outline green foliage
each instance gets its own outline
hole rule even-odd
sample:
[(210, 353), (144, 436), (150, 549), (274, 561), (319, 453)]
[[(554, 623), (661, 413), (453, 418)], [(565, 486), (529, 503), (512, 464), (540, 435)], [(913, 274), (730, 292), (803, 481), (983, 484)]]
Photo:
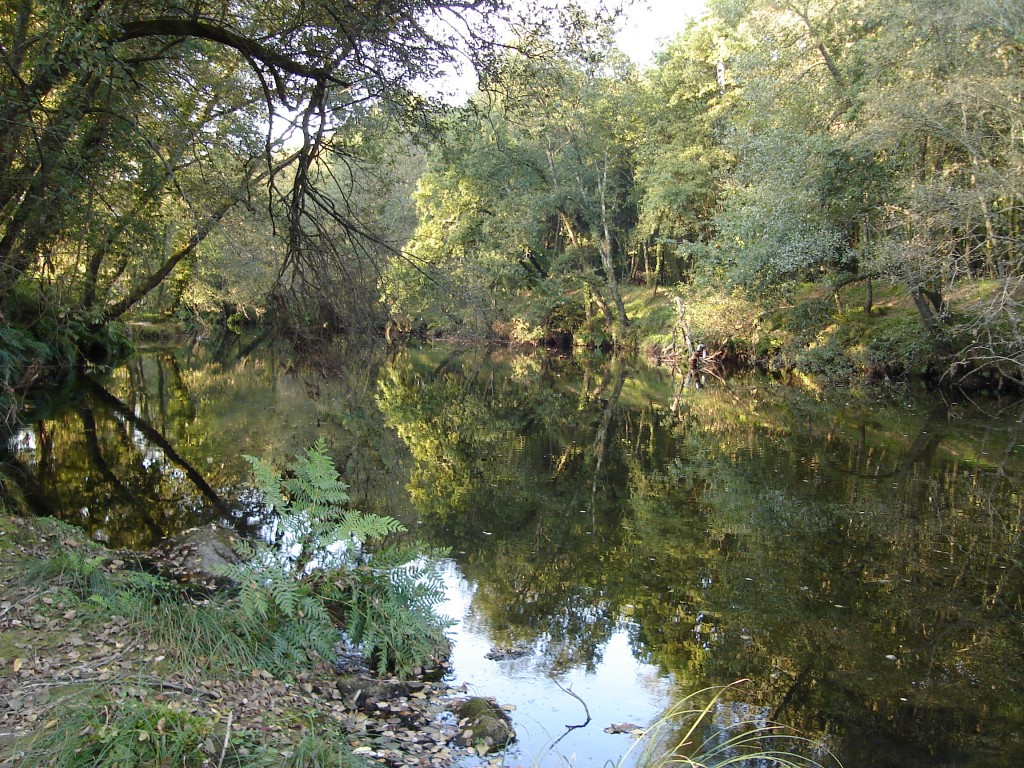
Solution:
[(926, 373), (938, 358), (934, 343), (923, 325), (919, 316), (905, 310), (888, 314), (876, 313), (872, 323), (862, 326), (854, 322), (843, 324), (860, 332), (859, 338), (851, 339), (847, 344), (854, 358), (866, 372), (876, 375), (894, 376), (917, 375)]
[[(51, 314), (47, 313), (35, 318), (23, 316), (24, 304), (7, 307), (15, 310), (15, 315), (6, 319), (0, 307), (0, 424), (14, 424), (25, 405), (27, 392), (55, 368), (67, 366), (72, 356), (71, 348), (66, 334), (58, 333), (50, 327)], [(14, 297), (7, 297), (10, 304), (16, 304)]]
[(785, 126), (761, 135), (745, 135), (736, 151), (741, 159), (732, 184), (728, 188), (722, 210), (715, 219), (719, 237), (719, 256), (733, 282), (759, 292), (777, 292), (821, 272), (845, 267), (850, 259), (846, 219), (835, 220), (830, 216), (829, 200), (821, 188), (822, 167), (834, 143), (828, 137), (810, 136)]
[(276, 669), (303, 663), (310, 654), (329, 660), (340, 635), (334, 620), (340, 618), (351, 640), (377, 661), (378, 670), (406, 673), (429, 664), (447, 648), (442, 624), (432, 609), (443, 595), (422, 548), (416, 545), (371, 551), (371, 545), (405, 529), (395, 518), (346, 509), (348, 490), (329, 456), (322, 438), (287, 465), (283, 474), (266, 461), (248, 456), (258, 489), (277, 515), (278, 530), (275, 544), (260, 543), (241, 545), (245, 564), (224, 567), (223, 573), (239, 583), (240, 608), (252, 625), (264, 628), (260, 647), (268, 665)]
[(64, 292), (48, 286), (35, 289), (21, 282), (0, 304), (0, 423), (14, 423), (24, 410), (29, 400), (29, 393), (49, 381), (70, 373), (76, 361), (83, 360), (92, 364), (106, 365), (124, 359), (135, 349), (121, 324), (102, 325), (97, 314), (70, 305)]
[(837, 384), (848, 383), (855, 372), (854, 362), (848, 353), (833, 335), (828, 335), (825, 340), (813, 344), (801, 350), (798, 354), (795, 361), (796, 367), (802, 371)]
[(573, 275), (553, 274), (526, 292), (512, 306), (513, 315), (504, 328), (499, 327), (499, 332), (516, 342), (539, 343), (547, 339), (563, 339), (572, 338), (580, 345), (579, 335), (587, 321), (581, 282)]
[(725, 348), (731, 349), (739, 356), (752, 356), (757, 344), (761, 341), (764, 331), (756, 305), (743, 292), (708, 289), (694, 286), (680, 289), (678, 294), (682, 300), (686, 319), (695, 342), (702, 343), (711, 350)]
[[(381, 192), (390, 158), (377, 137), (419, 130), (443, 113), (439, 105), (408, 86), (432, 80), (463, 55), (482, 63), (484, 51), (500, 39), (495, 18), (508, 9), (497, 0), (466, 4), (435, 0), (367, 6), (318, 0), (309, 4), (239, 2), (231, 13), (205, 0), (183, 15), (176, 0), (135, 3), (119, 0), (94, 6), (44, 0), (6, 3), (0, 21), (6, 63), (0, 72), (0, 259), (0, 306), (16, 288), (60, 286), (61, 303), (95, 329), (137, 307), (180, 317), (263, 313), (272, 288), (279, 313), (348, 330), (361, 311), (364, 331), (381, 321), (374, 298), (380, 268), (402, 231), (383, 231), (395, 221)], [(433, 18), (455, 9), (443, 31), (434, 27)], [(306, 118), (293, 123), (280, 112), (282, 104)]]
[(25, 375), (25, 370), (32, 361), (39, 359), (46, 359), (50, 348), (25, 331), (15, 327), (3, 326), (0, 330), (0, 385), (5, 390), (11, 389), (21, 381)]
[(712, 219), (721, 197), (728, 170), (735, 160), (722, 140), (724, 114), (734, 99), (734, 92), (719, 69), (723, 62), (723, 31), (718, 23), (695, 24), (659, 53), (657, 66), (647, 73), (643, 86), (644, 112), (637, 128), (642, 138), (638, 143), (636, 180), (640, 214), (635, 239), (644, 241), (659, 259), (653, 279), (686, 279), (695, 265), (687, 252), (692, 244), (706, 241), (712, 233)]
[[(443, 595), (442, 587), (424, 561), (404, 563), (405, 555), (393, 561), (398, 564), (369, 578), (360, 578), (347, 590), (337, 595), (339, 603), (344, 607), (347, 633), (352, 641), (370, 652), (370, 659), (379, 675), (393, 672), (401, 676), (408, 676), (419, 669), (435, 666), (437, 661), (447, 655), (449, 647), (434, 609)], [(388, 553), (380, 553), (384, 559)]]
[[(576, 330), (582, 321), (567, 328), (563, 321), (576, 318), (576, 312), (559, 312), (558, 295), (590, 316), (598, 304), (611, 310), (591, 322), (611, 338), (615, 326), (619, 337), (627, 324), (617, 281), (625, 269), (628, 230), (636, 220), (636, 200), (631, 191), (638, 79), (635, 71), (607, 43), (607, 29), (577, 13), (559, 43), (556, 36), (523, 44), (526, 52), (509, 52), (496, 61), (496, 72), (451, 123), (418, 186), (416, 196), (419, 224), (406, 248), (412, 260), (393, 263), (385, 282), (385, 293), (404, 327), (487, 334), (497, 330), (524, 342)], [(537, 306), (523, 311), (524, 303)]]
[(348, 487), (342, 480), (327, 451), (326, 443), (322, 437), (287, 466), (282, 475), (269, 463), (251, 456), (244, 457), (251, 465), (257, 488), (278, 516), (279, 529), (276, 534), (281, 540), (281, 546), (275, 549), (264, 548), (259, 554), (268, 559), (276, 561), (302, 575), (313, 560), (320, 569), (351, 568), (361, 563), (364, 544), (404, 530), (403, 526), (394, 518), (344, 509), (349, 500)]

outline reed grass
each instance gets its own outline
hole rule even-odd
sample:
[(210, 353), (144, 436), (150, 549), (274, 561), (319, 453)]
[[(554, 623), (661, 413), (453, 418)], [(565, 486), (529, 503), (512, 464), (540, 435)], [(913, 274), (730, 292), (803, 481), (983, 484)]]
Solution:
[[(615, 768), (677, 768), (725, 768), (731, 766), (756, 766), (760, 768), (841, 768), (841, 764), (827, 749), (779, 724), (757, 722), (751, 717), (725, 723), (715, 721), (715, 715), (728, 692), (745, 681), (738, 681), (726, 686), (710, 687), (694, 692), (672, 706), (615, 764)], [(828, 762), (824, 764), (807, 753), (823, 755)]]

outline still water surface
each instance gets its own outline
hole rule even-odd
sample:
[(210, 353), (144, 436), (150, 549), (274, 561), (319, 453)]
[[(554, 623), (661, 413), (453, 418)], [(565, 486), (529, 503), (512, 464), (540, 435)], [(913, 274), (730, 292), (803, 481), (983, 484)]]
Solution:
[[(913, 392), (814, 394), (755, 378), (685, 390), (668, 372), (629, 369), (623, 364), (479, 350), (432, 349), (304, 366), (267, 348), (256, 352), (197, 347), (142, 354), (110, 374), (84, 384), (15, 436), (6, 459), (20, 467), (33, 500), (111, 546), (142, 548), (191, 525), (220, 519), (250, 535), (266, 527), (265, 513), (249, 488), (243, 453), (283, 461), (322, 435), (327, 440), (360, 509), (398, 516), (421, 540), (452, 550), (444, 566), (455, 642), (453, 682), (512, 705), (520, 742), (506, 763), (600, 767), (628, 750), (632, 737), (603, 732), (611, 723), (649, 724), (675, 699), (704, 686), (748, 678), (715, 713), (720, 724), (744, 714), (784, 722), (832, 750), (846, 766), (1008, 767), (1024, 765), (1024, 456), (1022, 412), (948, 402)], [(523, 654), (499, 661), (485, 658), (492, 649), (515, 649)]]

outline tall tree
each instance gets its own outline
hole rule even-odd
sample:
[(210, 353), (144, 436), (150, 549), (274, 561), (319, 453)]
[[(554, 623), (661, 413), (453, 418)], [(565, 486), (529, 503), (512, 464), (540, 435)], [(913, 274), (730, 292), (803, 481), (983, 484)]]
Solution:
[(847, 59), (848, 44), (857, 34), (854, 14), (860, 3), (839, 4), (810, 0), (751, 0), (740, 3), (719, 3), (716, 7), (731, 28), (728, 41), (734, 80), (743, 86), (731, 115), (732, 130), (728, 145), (737, 156), (737, 166), (728, 181), (723, 209), (716, 222), (721, 231), (718, 244), (736, 280), (764, 291), (802, 280), (818, 270), (845, 271), (854, 268), (849, 217), (834, 208), (834, 164), (841, 151), (851, 103), (851, 88)]
[(54, 0), (5, 0), (0, 20), (0, 126), (0, 295), (7, 297), (20, 280), (53, 282), (94, 323), (108, 322), (134, 307), (195, 255), (201, 243), (239, 204), (266, 208), (287, 245), (278, 278), (300, 290), (312, 288), (338, 255), (337, 243), (374, 243), (381, 240), (349, 210), (346, 184), (338, 175), (339, 164), (358, 162), (359, 143), (339, 141), (339, 130), (354, 121), (361, 106), (373, 103), (409, 121), (422, 120), (430, 105), (411, 86), (465, 57), (483, 66), (489, 45), (499, 39), (490, 14), (504, 11), (504, 0), (402, 0), (239, 3), (103, 0), (83, 5)]
[[(503, 58), (446, 136), (447, 149), (440, 152), (420, 188), (421, 225), (408, 249), (442, 286), (461, 273), (460, 283), (513, 293), (533, 288), (552, 297), (551, 306), (573, 293), (587, 312), (596, 303), (605, 319), (605, 330), (621, 337), (629, 324), (619, 286), (630, 233), (636, 219), (633, 178), (636, 131), (634, 98), (637, 82), (631, 67), (607, 46), (606, 28), (570, 15), (565, 28), (596, 31), (596, 40), (583, 43), (571, 33), (561, 43), (551, 38), (535, 43), (534, 55), (511, 54)], [(397, 284), (427, 286), (406, 268)], [(486, 304), (478, 292), (476, 306)]]
[[(731, 66), (720, 21), (711, 19), (695, 24), (658, 54), (656, 65), (644, 76), (644, 113), (640, 122), (641, 138), (638, 148), (637, 193), (641, 204), (637, 235), (645, 257), (644, 271), (672, 282), (690, 279), (689, 270), (694, 268), (693, 247), (708, 243), (714, 235), (713, 219), (722, 194), (722, 181), (733, 160), (724, 143), (727, 122), (725, 118), (736, 89), (731, 80)], [(654, 263), (649, 262), (653, 251)]]
[[(831, 3), (824, 0), (716, 0), (711, 6), (730, 31), (726, 39), (742, 98), (729, 116), (737, 170), (729, 178), (715, 246), (740, 281), (763, 289), (830, 275), (839, 284), (851, 279), (879, 277), (902, 287), (913, 302), (933, 342), (959, 360), (999, 367), (1003, 374), (1024, 380), (1024, 340), (1019, 289), (1022, 274), (1020, 216), (1023, 178), (1020, 151), (1024, 13), (1008, 0)], [(958, 320), (958, 309), (967, 311), (970, 321)]]
[[(951, 343), (963, 346), (958, 357), (1001, 368), (1004, 374), (1024, 380), (1024, 318), (1020, 295), (1024, 266), (1021, 212), (1024, 201), (1024, 159), (1019, 138), (1024, 134), (1024, 9), (1006, 0), (963, 0), (951, 3), (929, 2), (875, 6), (872, 13), (876, 30), (861, 54), (865, 77), (873, 86), (864, 90), (852, 141), (861, 153), (868, 151), (896, 169), (888, 203), (875, 218), (879, 247), (874, 256), (874, 269), (909, 287), (926, 325)], [(965, 323), (957, 318), (959, 308), (973, 319)]]

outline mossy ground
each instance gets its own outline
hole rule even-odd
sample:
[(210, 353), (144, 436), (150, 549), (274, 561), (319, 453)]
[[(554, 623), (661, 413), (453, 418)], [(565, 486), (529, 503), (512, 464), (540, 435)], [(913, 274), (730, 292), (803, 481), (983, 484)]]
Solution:
[(683, 341), (675, 299), (681, 299), (687, 326), (695, 343), (702, 342), (711, 350), (723, 350), (729, 358), (775, 370), (788, 370), (822, 381), (846, 381), (859, 377), (897, 377), (929, 375), (949, 364), (946, 355), (930, 336), (909, 296), (897, 287), (876, 282), (872, 287), (871, 310), (865, 310), (867, 288), (862, 282), (835, 292), (820, 284), (806, 284), (785, 298), (778, 298), (772, 311), (742, 295), (704, 289), (657, 289), (633, 286), (623, 292), (636, 345), (651, 359), (672, 359), (664, 352)]

